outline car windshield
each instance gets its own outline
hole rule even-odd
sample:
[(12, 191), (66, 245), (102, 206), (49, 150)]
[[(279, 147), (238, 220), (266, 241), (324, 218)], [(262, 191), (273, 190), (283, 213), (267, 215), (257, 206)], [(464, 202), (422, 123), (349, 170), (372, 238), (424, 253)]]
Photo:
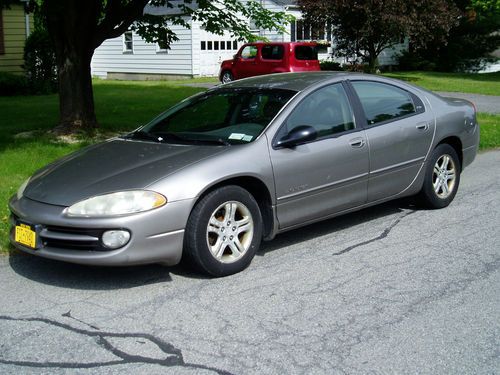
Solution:
[(188, 144), (201, 144), (228, 145), (250, 143), (262, 132), (281, 109), (297, 92), (291, 90), (275, 89), (236, 88), (232, 89), (223, 88), (209, 91), (185, 100), (161, 115), (148, 124), (127, 136), (127, 138), (139, 139), (160, 142)]

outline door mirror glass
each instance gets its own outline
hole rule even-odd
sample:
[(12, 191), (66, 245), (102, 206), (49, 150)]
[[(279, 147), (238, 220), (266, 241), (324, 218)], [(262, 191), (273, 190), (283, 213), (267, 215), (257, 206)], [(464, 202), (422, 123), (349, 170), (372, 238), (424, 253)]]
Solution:
[(318, 136), (316, 129), (311, 126), (305, 125), (301, 125), (294, 128), (286, 135), (277, 141), (276, 146), (278, 147), (285, 148), (289, 148), (315, 140)]

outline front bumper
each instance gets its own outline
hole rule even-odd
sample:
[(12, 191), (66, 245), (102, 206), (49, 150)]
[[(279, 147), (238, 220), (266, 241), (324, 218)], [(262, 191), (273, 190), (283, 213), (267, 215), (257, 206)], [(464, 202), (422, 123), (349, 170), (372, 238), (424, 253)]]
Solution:
[[(185, 225), (194, 202), (190, 200), (171, 202), (160, 208), (137, 214), (111, 218), (70, 218), (63, 215), (64, 207), (34, 201), (24, 197), (19, 200), (14, 196), (8, 204), (11, 211), (11, 223), (10, 240), (13, 245), (20, 250), (37, 256), (74, 263), (90, 265), (111, 266), (122, 266), (155, 263), (161, 263), (169, 265), (176, 265), (181, 260)], [(14, 227), (17, 220), (36, 226), (39, 237), (39, 247), (35, 250), (20, 244), (14, 241)], [(132, 234), (128, 243), (121, 248), (114, 250), (105, 249), (100, 241), (100, 235), (107, 229), (126, 229)]]

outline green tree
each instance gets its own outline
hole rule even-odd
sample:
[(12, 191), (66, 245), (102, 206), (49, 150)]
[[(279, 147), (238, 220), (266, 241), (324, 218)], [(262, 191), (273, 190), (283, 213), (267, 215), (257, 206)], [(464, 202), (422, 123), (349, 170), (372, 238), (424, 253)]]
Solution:
[(500, 0), (455, 0), (455, 4), (460, 11), (460, 22), (450, 30), (450, 34), (445, 43), (441, 40), (434, 41), (426, 46), (414, 48), (410, 53), (413, 60), (428, 61), (436, 70), (445, 71), (471, 71), (478, 70), (484, 67), (486, 63), (498, 60), (490, 54), (500, 47)]
[[(157, 42), (166, 47), (178, 38), (171, 29), (172, 25), (182, 25), (189, 28), (189, 19), (200, 21), (207, 30), (221, 35), (227, 29), (240, 40), (250, 40), (254, 38), (245, 19), (251, 18), (259, 28), (284, 31), (284, 24), (290, 19), (282, 12), (272, 12), (264, 9), (258, 1), (224, 0), (210, 1), (206, 0), (31, 0), (31, 5), (43, 21), (53, 42), (56, 57), (59, 88), (60, 120), (56, 130), (66, 133), (97, 128), (97, 120), (95, 116), (90, 64), (95, 49), (107, 39), (119, 36), (129, 29), (134, 30), (148, 42)], [(173, 8), (179, 11), (171, 15), (160, 15), (144, 14), (145, 5)], [(0, 5), (7, 5), (14, 0), (0, 0)]]
[(368, 63), (370, 72), (375, 72), (379, 54), (385, 49), (391, 47), (408, 37), (413, 44), (422, 45), (429, 40), (444, 40), (450, 28), (455, 24), (458, 13), (456, 8), (446, 0), (359, 0), (355, 1), (343, 0), (298, 0), (308, 22), (319, 24), (327, 24), (332, 26), (332, 35), (335, 41), (335, 55), (342, 57), (362, 56)]

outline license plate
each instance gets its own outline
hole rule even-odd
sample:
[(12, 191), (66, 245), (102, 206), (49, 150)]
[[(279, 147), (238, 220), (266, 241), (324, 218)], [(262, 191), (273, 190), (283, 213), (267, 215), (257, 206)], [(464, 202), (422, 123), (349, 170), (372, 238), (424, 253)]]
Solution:
[(18, 223), (15, 227), (15, 241), (18, 243), (36, 250), (37, 238), (37, 234), (33, 227), (30, 225), (22, 223)]

